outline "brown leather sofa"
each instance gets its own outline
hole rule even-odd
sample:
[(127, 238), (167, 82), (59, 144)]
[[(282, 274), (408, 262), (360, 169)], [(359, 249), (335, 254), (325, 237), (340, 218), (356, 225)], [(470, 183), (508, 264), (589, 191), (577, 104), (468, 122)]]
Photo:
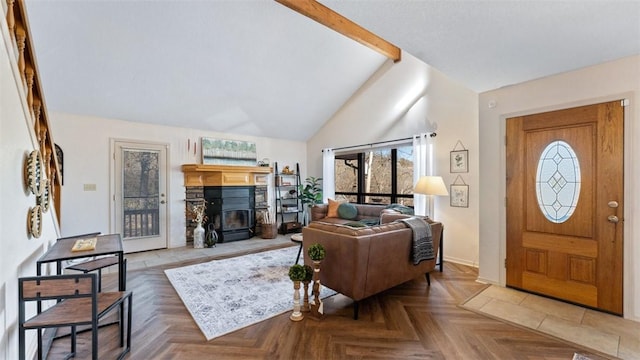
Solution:
[[(303, 231), (305, 264), (312, 264), (307, 253), (308, 247), (315, 243), (323, 245), (327, 254), (321, 264), (320, 279), (322, 284), (354, 300), (354, 319), (358, 318), (358, 301), (423, 275), (430, 286), (429, 273), (436, 268), (436, 259), (421, 262), (417, 265), (413, 265), (411, 254), (413, 232), (405, 223), (392, 221), (407, 216), (399, 214), (385, 214), (381, 225), (357, 228), (339, 224), (326, 222), (323, 218), (311, 222)], [(441, 244), (443, 224), (426, 219), (431, 224), (434, 250), (442, 259)]]
[(319, 221), (338, 224), (345, 224), (356, 221), (378, 219), (385, 222), (389, 222), (401, 217), (405, 217), (407, 216), (391, 217), (386, 217), (393, 215), (401, 215), (400, 213), (394, 210), (385, 208), (387, 206), (380, 205), (358, 204), (353, 204), (357, 209), (357, 218), (350, 220), (337, 217), (327, 217), (328, 211), (328, 204), (318, 204), (311, 207), (311, 221)]

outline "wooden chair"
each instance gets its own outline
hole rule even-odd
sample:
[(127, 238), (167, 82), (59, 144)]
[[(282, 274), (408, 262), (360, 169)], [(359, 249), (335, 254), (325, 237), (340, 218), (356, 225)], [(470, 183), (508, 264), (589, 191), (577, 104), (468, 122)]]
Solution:
[[(67, 358), (75, 356), (76, 350), (76, 330), (78, 325), (89, 325), (92, 332), (92, 359), (98, 359), (98, 331), (99, 321), (119, 306), (120, 347), (124, 347), (125, 314), (124, 309), (127, 302), (127, 322), (126, 326), (127, 334), (126, 346), (118, 358), (122, 359), (130, 351), (132, 308), (132, 292), (98, 292), (97, 281), (97, 274), (91, 274), (77, 274), (27, 277), (19, 278), (19, 360), (25, 360), (26, 347), (25, 340), (26, 330), (37, 329), (38, 337), (38, 360), (43, 359), (42, 329), (51, 328), (70, 327), (71, 351)], [(27, 319), (25, 308), (27, 302), (40, 302), (48, 300), (58, 301), (46, 310)]]

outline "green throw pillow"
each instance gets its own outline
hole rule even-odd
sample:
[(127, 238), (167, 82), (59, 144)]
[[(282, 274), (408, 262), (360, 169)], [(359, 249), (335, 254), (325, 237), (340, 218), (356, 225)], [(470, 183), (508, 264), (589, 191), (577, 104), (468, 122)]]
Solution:
[(350, 203), (341, 203), (338, 207), (338, 216), (343, 219), (352, 220), (354, 220), (357, 216), (357, 210), (356, 206)]
[(357, 222), (351, 222), (343, 224), (346, 226), (357, 228), (363, 227), (367, 227), (367, 225), (363, 223), (359, 222), (355, 221)]

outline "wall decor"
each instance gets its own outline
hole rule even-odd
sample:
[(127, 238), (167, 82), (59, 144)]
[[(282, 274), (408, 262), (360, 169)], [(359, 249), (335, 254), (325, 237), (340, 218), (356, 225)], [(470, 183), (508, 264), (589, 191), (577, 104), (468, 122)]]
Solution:
[(54, 144), (55, 146), (55, 152), (60, 172), (60, 174), (61, 182), (60, 180), (61, 185), (64, 185), (64, 156), (63, 151), (61, 148), (58, 144)]
[(450, 207), (460, 207), (469, 208), (469, 187), (464, 181), (460, 175), (458, 175), (455, 180), (450, 186)]
[(32, 151), (26, 159), (24, 172), (25, 182), (26, 187), (30, 190), (33, 195), (40, 196), (42, 193), (42, 180), (43, 176), (41, 152), (37, 149)]
[(454, 148), (450, 153), (450, 173), (468, 173), (468, 150), (464, 148), (464, 146), (459, 139)]
[(28, 229), (28, 233), (32, 235), (33, 237), (38, 238), (41, 236), (42, 226), (42, 210), (39, 204), (34, 207), (32, 209), (31, 207), (28, 213), (28, 219), (27, 223)]
[(256, 166), (257, 160), (256, 144), (252, 142), (231, 140), (216, 139), (203, 137), (201, 140), (202, 164), (232, 165)]
[(42, 212), (44, 213), (48, 212), (50, 205), (50, 200), (51, 184), (50, 180), (46, 179), (42, 179), (42, 187), (43, 189), (41, 195), (37, 197), (37, 205), (38, 205), (42, 208)]

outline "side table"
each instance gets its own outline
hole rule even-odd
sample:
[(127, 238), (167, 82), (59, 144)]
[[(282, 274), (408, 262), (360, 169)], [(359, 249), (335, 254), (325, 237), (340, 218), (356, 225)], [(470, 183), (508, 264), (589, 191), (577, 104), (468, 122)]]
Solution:
[(299, 244), (299, 249), (295, 263), (298, 264), (301, 253), (303, 246), (303, 237), (302, 233), (296, 233), (292, 235), (291, 236), (291, 241)]

